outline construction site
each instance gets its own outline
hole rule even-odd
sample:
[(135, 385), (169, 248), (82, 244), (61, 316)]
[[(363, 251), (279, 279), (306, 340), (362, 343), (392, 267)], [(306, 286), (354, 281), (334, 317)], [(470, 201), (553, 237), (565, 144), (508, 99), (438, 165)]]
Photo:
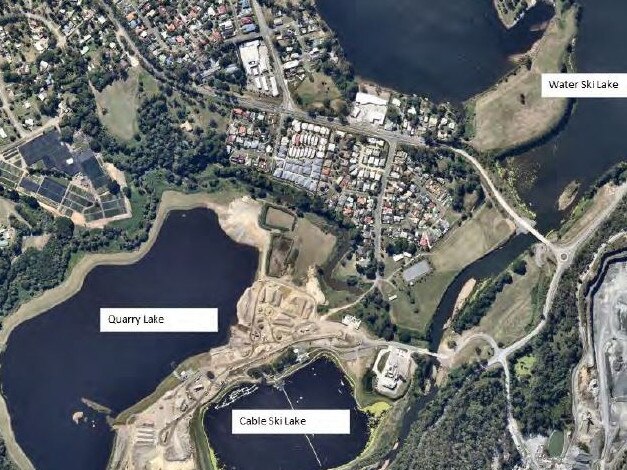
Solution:
[(231, 327), (229, 344), (192, 358), (185, 362), (149, 397), (116, 418), (114, 428), (117, 433), (110, 465), (110, 469), (195, 469), (194, 443), (190, 432), (192, 416), (198, 408), (220, 401), (236, 386), (243, 383), (255, 383), (257, 375), (251, 373), (276, 360), (284, 351), (297, 347), (299, 351), (355, 351), (365, 338), (365, 333), (347, 327), (341, 323), (323, 320), (317, 316), (317, 301), (309, 293), (280, 280), (260, 279), (247, 289), (238, 304), (238, 322)]
[(591, 464), (598, 461), (614, 464), (625, 458), (625, 434), (627, 430), (627, 378), (624, 361), (627, 349), (627, 254), (623, 247), (624, 237), (620, 234), (613, 239), (618, 245), (609, 243), (600, 250), (586, 273), (581, 276), (580, 293), (586, 326), (581, 332), (584, 339), (584, 354), (580, 364), (573, 374), (573, 408), (576, 423), (570, 439), (578, 444), (567, 446), (563, 451), (563, 460), (570, 468), (579, 469), (590, 468)]

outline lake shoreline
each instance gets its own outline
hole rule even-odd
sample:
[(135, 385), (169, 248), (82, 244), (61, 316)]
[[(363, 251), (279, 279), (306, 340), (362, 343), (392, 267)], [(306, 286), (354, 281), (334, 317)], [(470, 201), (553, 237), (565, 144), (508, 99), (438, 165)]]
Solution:
[[(247, 196), (235, 198), (227, 202), (218, 201), (218, 195), (205, 193), (186, 194), (174, 191), (167, 191), (163, 193), (153, 225), (150, 230), (148, 240), (135, 251), (126, 252), (85, 254), (72, 269), (67, 278), (59, 285), (22, 305), (19, 309), (4, 319), (0, 333), (0, 352), (4, 351), (12, 331), (25, 322), (47, 312), (77, 294), (82, 288), (87, 275), (96, 267), (108, 265), (129, 265), (140, 261), (152, 248), (169, 213), (173, 211), (200, 208), (211, 210), (217, 215), (221, 229), (235, 242), (255, 247), (259, 252), (260, 260), (264, 258), (267, 248), (266, 235), (262, 229), (254, 230), (260, 205)], [(33, 464), (17, 442), (11, 424), (11, 419), (4, 396), (0, 396), (0, 431), (9, 456), (21, 470), (35, 470)], [(259, 263), (259, 270), (264, 264)]]
[[(231, 384), (219, 394), (199, 407), (192, 420), (190, 426), (202, 428), (202, 435), (195, 438), (196, 444), (207, 450), (212, 460), (219, 456), (212, 444), (205, 423), (205, 415), (210, 412), (212, 407), (223, 400), (228, 393), (243, 386), (256, 385), (263, 387), (269, 387), (282, 382), (318, 364), (326, 362), (334, 367), (342, 378), (347, 382), (346, 386), (350, 390), (350, 394), (355, 403), (356, 410), (368, 417), (368, 406), (361, 402), (358, 395), (356, 381), (359, 380), (336, 352), (322, 348), (317, 350), (305, 361), (297, 363), (266, 382), (251, 380), (244, 380)], [(377, 444), (377, 440), (382, 423), (387, 420), (382, 419), (373, 427), (367, 426), (367, 439), (359, 453), (346, 462), (329, 467), (338, 470), (346, 470), (353, 468), (355, 464), (370, 457)], [(381, 402), (386, 402), (384, 397), (381, 397)], [(205, 469), (201, 464), (198, 469)]]

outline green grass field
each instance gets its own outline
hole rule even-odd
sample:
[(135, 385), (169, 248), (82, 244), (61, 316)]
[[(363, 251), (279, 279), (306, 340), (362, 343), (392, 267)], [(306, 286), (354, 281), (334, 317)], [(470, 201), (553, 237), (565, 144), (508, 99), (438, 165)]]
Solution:
[(492, 151), (512, 148), (539, 138), (554, 127), (562, 117), (567, 107), (567, 100), (562, 98), (542, 98), (539, 84), (541, 73), (560, 71), (567, 55), (567, 48), (577, 32), (577, 9), (573, 7), (552, 20), (541, 40), (537, 43), (530, 55), (532, 61), (530, 69), (523, 65), (515, 72), (486, 92), (472, 99), (475, 113), (474, 136), (471, 142), (474, 147), (481, 151)]
[(525, 259), (528, 271), (522, 276), (512, 273), (513, 283), (504, 287), (503, 291), (498, 294), (493, 304), (479, 324), (479, 330), (493, 336), (496, 341), (505, 345), (509, 345), (530, 331), (539, 320), (543, 303), (544, 295), (540, 294), (542, 298), (534, 302), (534, 291), (539, 285), (541, 290), (548, 288), (553, 269), (552, 265), (545, 263), (543, 267), (538, 267), (532, 257), (528, 256)]
[(472, 218), (445, 236), (427, 258), (431, 264), (434, 272), (415, 282), (414, 286), (406, 286), (399, 272), (394, 279), (399, 291), (393, 293), (399, 296), (392, 304), (392, 316), (395, 322), (400, 326), (421, 332), (425, 332), (446, 289), (458, 273), (465, 267), (483, 256), (506, 240), (514, 231), (513, 225), (494, 208), (490, 208), (484, 205)]
[(297, 221), (296, 226), (293, 232), (294, 240), (294, 249), (297, 249), (299, 253), (294, 266), (294, 277), (301, 280), (305, 278), (310, 267), (315, 266), (323, 266), (331, 254), (336, 242), (336, 237), (332, 234), (324, 231), (309, 218), (302, 218)]
[(517, 377), (527, 377), (531, 375), (533, 367), (537, 359), (533, 356), (528, 355), (522, 357), (518, 359), (514, 367), (514, 370)]
[(336, 265), (333, 271), (333, 278), (337, 279), (344, 282), (348, 279), (360, 275), (357, 273), (356, 258), (354, 255), (350, 260), (345, 257)]
[(294, 92), (296, 97), (305, 109), (323, 108), (326, 101), (335, 106), (341, 98), (341, 94), (331, 78), (315, 71), (305, 78), (299, 85)]
[(493, 351), (489, 344), (482, 339), (476, 339), (471, 341), (455, 355), (452, 367), (455, 368), (461, 366), (461, 365), (489, 359), (492, 355)]
[(552, 458), (556, 458), (561, 456), (564, 445), (564, 439), (565, 437), (563, 431), (554, 431), (551, 435), (548, 441), (547, 446), (547, 450), (549, 454)]
[(137, 116), (137, 112), (139, 105), (138, 82), (140, 72), (135, 69), (130, 69), (128, 78), (123, 81), (116, 81), (110, 85), (104, 88), (102, 92), (96, 92), (96, 99), (100, 118), (105, 127), (115, 136), (124, 140), (130, 140), (138, 131)]
[(397, 284), (403, 287), (394, 293), (398, 298), (392, 302), (392, 317), (394, 322), (398, 325), (424, 333), (427, 329), (443, 294), (448, 286), (453, 280), (456, 273), (452, 271), (438, 272), (437, 271), (416, 282), (414, 286), (405, 286), (403, 280), (398, 275)]

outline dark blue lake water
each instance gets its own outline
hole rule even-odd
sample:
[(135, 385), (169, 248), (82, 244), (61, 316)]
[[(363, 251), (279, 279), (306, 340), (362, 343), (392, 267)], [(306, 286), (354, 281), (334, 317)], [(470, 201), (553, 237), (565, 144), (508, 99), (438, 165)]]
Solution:
[[(235, 318), (236, 302), (253, 280), (258, 265), (258, 252), (253, 248), (235, 243), (221, 229), (214, 213), (203, 208), (186, 212), (177, 211), (169, 215), (152, 249), (138, 263), (127, 266), (104, 266), (96, 268), (88, 275), (80, 292), (48, 312), (24, 323), (13, 331), (1, 359), (0, 378), (17, 440), (38, 470), (96, 470), (105, 468), (110, 452), (113, 436), (101, 415), (93, 414), (80, 400), (85, 397), (120, 412), (146, 396), (185, 358), (227, 342), (229, 326)], [(125, 334), (99, 333), (99, 309), (104, 306), (111, 307), (217, 307), (219, 311), (219, 334)], [(90, 419), (87, 424), (75, 425), (71, 417), (76, 410), (85, 411)]]

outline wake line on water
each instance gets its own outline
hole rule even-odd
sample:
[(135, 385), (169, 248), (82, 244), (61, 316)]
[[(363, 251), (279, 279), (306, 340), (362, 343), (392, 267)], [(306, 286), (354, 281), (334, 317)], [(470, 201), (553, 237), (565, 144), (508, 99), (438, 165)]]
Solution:
[[(320, 467), (322, 468), (322, 465), (318, 455), (313, 445), (309, 436), (309, 435), (306, 434), (304, 435), (313, 453)], [(284, 386), (279, 386), (281, 387), (278, 387), (284, 394), (292, 410), (295, 410), (291, 401), (290, 398), (285, 390)]]

